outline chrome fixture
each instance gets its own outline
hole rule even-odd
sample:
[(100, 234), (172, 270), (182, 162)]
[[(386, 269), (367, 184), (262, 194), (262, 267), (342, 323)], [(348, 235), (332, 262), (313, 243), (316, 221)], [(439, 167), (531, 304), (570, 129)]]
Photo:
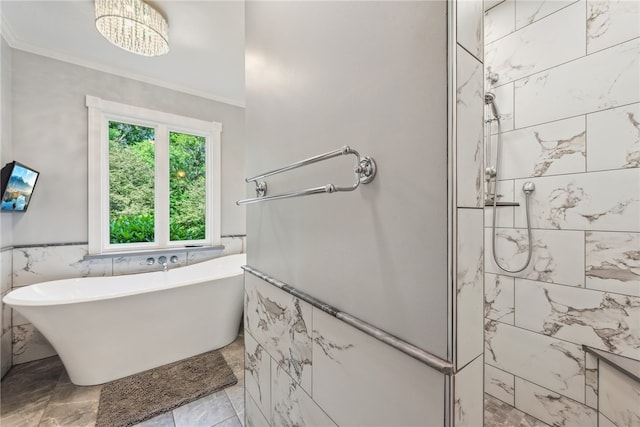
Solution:
[(111, 43), (127, 51), (144, 56), (157, 56), (166, 54), (169, 50), (168, 37), (168, 24), (164, 17), (156, 10), (141, 0), (95, 0), (95, 25), (99, 32)]
[(158, 264), (162, 265), (163, 269), (163, 271), (167, 271), (168, 269), (167, 257), (165, 256), (160, 256), (158, 259)]
[[(486, 139), (485, 161), (487, 165), (485, 169), (485, 177), (487, 188), (485, 206), (493, 206), (492, 221), (492, 252), (495, 263), (502, 270), (508, 273), (518, 273), (523, 271), (529, 266), (532, 256), (532, 248), (533, 244), (530, 217), (530, 198), (535, 189), (534, 183), (530, 181), (525, 182), (522, 189), (525, 195), (525, 209), (527, 228), (528, 241), (527, 252), (527, 258), (523, 266), (514, 270), (510, 270), (500, 264), (497, 254), (496, 245), (496, 208), (499, 206), (519, 206), (519, 203), (509, 202), (498, 202), (497, 188), (499, 167), (500, 163), (502, 139), (501, 120), (501, 116), (497, 106), (495, 94), (488, 92), (485, 95), (485, 104), (489, 106), (490, 112), (492, 117), (485, 121), (487, 130)], [(496, 160), (494, 166), (491, 165), (492, 157), (492, 146), (491, 123), (496, 121), (497, 127), (497, 133)]]
[[(352, 191), (358, 188), (360, 184), (365, 184), (369, 183), (374, 179), (377, 169), (375, 161), (370, 157), (361, 157), (359, 153), (347, 145), (339, 149), (309, 158), (250, 178), (245, 179), (246, 183), (254, 182), (256, 186), (256, 198), (246, 199), (237, 201), (236, 204), (240, 205), (272, 200), (297, 197), (315, 194)], [(258, 181), (267, 177), (332, 158), (350, 154), (356, 156), (356, 164), (354, 168), (354, 172), (356, 180), (352, 186), (348, 187), (340, 187), (332, 184), (271, 196), (267, 196), (267, 184), (263, 181)]]
[(497, 73), (493, 73), (489, 71), (486, 76), (486, 80), (492, 85), (497, 83), (499, 79), (499, 75)]
[(178, 257), (174, 255), (175, 256), (171, 256), (170, 258), (170, 262), (173, 263), (177, 263), (178, 261)]
[(150, 257), (146, 259), (146, 264), (149, 265), (153, 265), (155, 263), (155, 259), (151, 257)]

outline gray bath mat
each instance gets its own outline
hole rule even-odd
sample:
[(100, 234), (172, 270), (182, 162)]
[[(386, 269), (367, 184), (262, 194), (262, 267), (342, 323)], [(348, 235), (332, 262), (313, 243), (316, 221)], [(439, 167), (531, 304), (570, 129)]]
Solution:
[(237, 379), (221, 354), (216, 350), (146, 371), (105, 384), (101, 392), (96, 423), (96, 427), (124, 427), (136, 424), (237, 383)]

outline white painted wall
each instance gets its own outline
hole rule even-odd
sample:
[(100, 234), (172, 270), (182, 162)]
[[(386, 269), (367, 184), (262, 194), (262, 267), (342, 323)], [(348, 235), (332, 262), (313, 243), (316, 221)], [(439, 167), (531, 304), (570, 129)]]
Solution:
[[(348, 144), (364, 155), (374, 156), (379, 168), (375, 181), (352, 192), (268, 202), (248, 206), (248, 264), (433, 353), (447, 358), (447, 231), (446, 2), (252, 2), (246, 5), (247, 75), (247, 174), (253, 175)], [(267, 179), (270, 194), (324, 184), (350, 185), (353, 181), (353, 157), (334, 160)]]
[[(12, 101), (11, 80), (12, 76), (11, 69), (11, 49), (2, 36), (0, 38), (1, 45), (0, 50), (0, 73), (1, 87), (0, 92), (1, 96), (0, 113), (0, 167), (13, 160), (12, 139), (12, 110), (11, 105)], [(0, 215), (0, 248), (10, 247), (13, 243), (12, 234), (12, 214), (3, 211)]]
[(214, 120), (223, 123), (222, 146), (222, 234), (245, 234), (244, 208), (237, 207), (234, 202), (244, 196), (244, 109), (125, 78), (17, 50), (12, 50), (12, 117), (13, 133), (12, 137), (13, 157), (41, 172), (31, 205), (25, 214), (14, 214), (13, 232), (15, 245), (87, 241), (87, 110), (85, 106), (85, 95), (90, 94), (110, 100), (206, 120)]

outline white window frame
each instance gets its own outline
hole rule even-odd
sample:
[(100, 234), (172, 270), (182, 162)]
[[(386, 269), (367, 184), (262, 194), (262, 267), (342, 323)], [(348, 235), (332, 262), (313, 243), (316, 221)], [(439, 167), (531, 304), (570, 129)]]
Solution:
[[(221, 140), (222, 124), (214, 121), (206, 121), (105, 100), (94, 96), (86, 95), (86, 104), (88, 111), (88, 247), (90, 255), (185, 247), (189, 245), (215, 246), (220, 244), (221, 192)], [(155, 156), (155, 225), (155, 242), (110, 244), (109, 215), (109, 138), (108, 125), (109, 121), (116, 121), (154, 128), (156, 145)], [(206, 202), (205, 213), (206, 235), (204, 240), (188, 241), (169, 241), (169, 159), (168, 146), (157, 142), (169, 139), (169, 132), (177, 132), (206, 137)]]

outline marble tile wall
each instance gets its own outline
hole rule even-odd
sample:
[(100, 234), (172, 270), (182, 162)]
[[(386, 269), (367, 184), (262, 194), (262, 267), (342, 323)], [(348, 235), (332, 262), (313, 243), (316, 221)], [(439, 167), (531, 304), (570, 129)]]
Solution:
[(455, 1), (456, 12), (455, 71), (454, 79), (456, 91), (455, 108), (455, 138), (452, 143), (456, 161), (454, 167), (455, 181), (455, 241), (454, 281), (452, 292), (454, 336), (452, 350), (456, 373), (450, 378), (450, 393), (449, 398), (451, 425), (460, 426), (472, 426), (482, 424), (483, 416), (482, 356), (483, 350), (483, 317), (484, 245), (483, 241), (484, 201), (484, 157), (483, 134), (484, 84), (483, 57), (491, 53), (484, 51), (483, 34), (483, 2), (479, 0)]
[[(15, 288), (45, 281), (79, 277), (90, 277), (140, 273), (161, 269), (157, 263), (149, 266), (146, 262), (147, 256), (116, 257), (85, 260), (84, 257), (87, 253), (87, 244), (72, 244), (70, 245), (48, 245), (9, 249), (2, 252), (2, 277), (3, 295)], [(11, 365), (27, 362), (55, 355), (55, 351), (48, 342), (30, 322), (16, 311), (2, 307), (2, 358), (3, 374)], [(245, 247), (245, 236), (222, 237), (223, 250), (176, 252), (179, 259), (177, 265), (182, 266), (220, 256), (243, 252)]]
[[(445, 375), (390, 347), (250, 274), (245, 274), (245, 380), (247, 425), (263, 426), (312, 425), (332, 426), (341, 425), (442, 425), (444, 418), (445, 396)], [(468, 371), (469, 377), (460, 388), (465, 390), (469, 402), (460, 406), (460, 412), (475, 416), (481, 415), (482, 404), (473, 406), (475, 392), (482, 394), (481, 383), (482, 357), (477, 357)]]
[[(485, 212), (485, 379), (485, 392), (549, 424), (571, 426), (630, 425), (629, 402), (618, 396), (603, 416), (604, 390), (625, 389), (631, 397), (635, 391), (627, 378), (616, 378), (621, 384), (604, 383), (597, 362), (582, 349), (582, 344), (640, 361), (640, 130), (640, 2), (582, 0), (576, 1), (508, 0), (485, 12), (485, 70), (499, 73), (499, 81), (484, 88), (495, 93), (503, 117), (502, 160), (499, 166), (501, 200), (519, 202), (521, 207), (501, 209), (497, 216), (496, 247), (500, 263), (512, 269), (523, 264), (529, 244), (533, 249), (532, 263), (519, 274), (509, 274), (497, 267), (491, 252), (492, 212)], [(537, 186), (531, 198), (532, 242), (528, 242), (522, 185), (528, 180)], [(492, 126), (492, 144), (497, 143), (496, 126)]]
[[(11, 332), (12, 328), (11, 309), (0, 301), (0, 377), (4, 376), (12, 365)], [(10, 291), (12, 287), (12, 248), (7, 248), (0, 251), (0, 299)]]

